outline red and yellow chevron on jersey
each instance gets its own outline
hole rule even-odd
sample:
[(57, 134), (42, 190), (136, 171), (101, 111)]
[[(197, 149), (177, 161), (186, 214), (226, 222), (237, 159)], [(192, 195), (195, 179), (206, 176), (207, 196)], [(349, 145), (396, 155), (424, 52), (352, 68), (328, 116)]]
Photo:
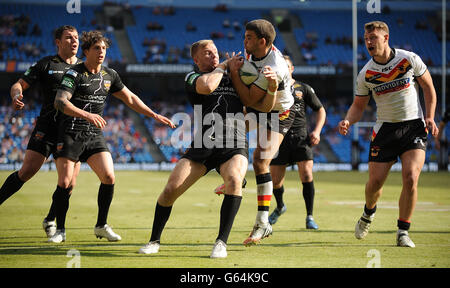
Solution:
[(412, 67), (409, 61), (405, 58), (399, 63), (388, 73), (384, 73), (376, 71), (371, 70), (367, 70), (365, 76), (365, 80), (368, 82), (375, 84), (381, 84), (389, 82), (403, 77)]

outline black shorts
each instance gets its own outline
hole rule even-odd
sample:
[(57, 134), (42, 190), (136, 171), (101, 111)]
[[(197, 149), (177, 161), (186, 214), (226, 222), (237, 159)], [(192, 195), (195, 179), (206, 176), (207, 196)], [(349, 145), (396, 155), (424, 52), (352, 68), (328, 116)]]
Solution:
[[(285, 111), (280, 113), (277, 111), (272, 111), (268, 113), (263, 112), (247, 107), (246, 110), (248, 114), (253, 112), (256, 116), (256, 120), (261, 126), (265, 120), (267, 129), (271, 131), (277, 132), (285, 136), (290, 129), (295, 118), (295, 111), (291, 108)], [(272, 116), (275, 116), (279, 119), (273, 119), (275, 123), (276, 120), (278, 124), (278, 127), (272, 123)]]
[(185, 153), (181, 158), (185, 158), (204, 165), (207, 169), (205, 173), (206, 175), (211, 169), (216, 169), (220, 175), (220, 166), (234, 156), (238, 154), (242, 155), (248, 159), (249, 154), (247, 148), (188, 148)]
[(418, 119), (395, 123), (382, 123), (380, 127), (375, 126), (373, 130), (372, 139), (370, 145), (369, 158), (369, 162), (387, 162), (396, 161), (399, 156), (408, 150), (419, 149), (426, 151), (427, 143), (427, 131), (423, 120), (419, 119)]
[(31, 150), (37, 152), (41, 154), (47, 158), (55, 152), (57, 139), (57, 131), (58, 131), (56, 122), (49, 120), (43, 120), (42, 118), (38, 118), (35, 128), (33, 130), (27, 146), (27, 150)]
[(103, 134), (89, 134), (82, 132), (77, 133), (65, 133), (58, 138), (58, 140), (55, 154), (54, 155), (55, 159), (59, 157), (64, 157), (76, 162), (80, 161), (85, 163), (89, 157), (97, 153), (104, 152), (110, 152), (108, 148), (105, 140)]
[(313, 160), (313, 152), (310, 143), (309, 137), (300, 137), (299, 135), (291, 134), (287, 134), (284, 139), (279, 148), (278, 154), (276, 158), (272, 159), (270, 165), (292, 165), (296, 163), (309, 160)]

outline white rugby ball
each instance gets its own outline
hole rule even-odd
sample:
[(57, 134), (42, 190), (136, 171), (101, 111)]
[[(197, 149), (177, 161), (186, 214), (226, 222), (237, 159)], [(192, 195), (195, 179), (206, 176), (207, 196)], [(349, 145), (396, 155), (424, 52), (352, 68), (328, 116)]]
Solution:
[(258, 77), (259, 73), (258, 69), (255, 64), (244, 59), (244, 63), (240, 69), (239, 72), (240, 77), (242, 81), (245, 85), (249, 85), (253, 83)]

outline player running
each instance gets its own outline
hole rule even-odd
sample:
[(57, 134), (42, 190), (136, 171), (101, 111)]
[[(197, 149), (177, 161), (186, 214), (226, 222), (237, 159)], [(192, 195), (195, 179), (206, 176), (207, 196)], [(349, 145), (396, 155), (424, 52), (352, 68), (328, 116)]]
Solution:
[[(43, 102), (42, 107), (29, 141), (22, 166), (19, 171), (16, 171), (7, 178), (0, 189), (0, 205), (15, 193), (20, 190), (24, 183), (31, 179), (39, 170), (51, 154), (55, 153), (56, 147), (58, 118), (58, 114), (53, 105), (57, 88), (60, 83), (65, 72), (74, 65), (83, 62), (76, 56), (79, 46), (78, 33), (75, 27), (69, 25), (65, 25), (56, 29), (54, 33), (54, 39), (57, 50), (57, 55), (49, 56), (43, 58), (29, 68), (23, 75), (11, 88), (10, 92), (14, 109), (19, 110), (24, 109), (25, 105), (23, 101), (23, 91), (40, 83), (40, 89), (39, 94)], [(49, 211), (43, 222), (43, 227), (48, 237), (52, 237), (56, 233), (55, 212), (55, 208), (53, 202)], [(79, 172), (80, 167), (80, 163), (73, 163), (73, 168), (74, 172), (69, 181), (67, 189), (69, 194), (76, 183), (76, 178)]]
[(85, 62), (74, 66), (65, 73), (63, 77), (55, 98), (54, 104), (55, 108), (64, 114), (59, 126), (57, 149), (55, 154), (58, 177), (58, 185), (54, 197), (56, 208), (56, 214), (57, 230), (54, 236), (50, 238), (48, 242), (59, 243), (66, 240), (65, 223), (66, 215), (69, 207), (70, 189), (70, 181), (74, 173), (74, 163), (79, 161), (86, 162), (96, 174), (101, 182), (98, 194), (98, 211), (97, 222), (94, 229), (94, 234), (99, 238), (105, 237), (109, 241), (121, 241), (121, 236), (115, 233), (107, 223), (107, 217), (114, 193), (115, 177), (112, 157), (101, 130), (108, 124), (102, 117), (103, 110), (105, 105), (107, 96), (111, 94), (123, 102), (134, 111), (153, 118), (162, 123), (174, 128), (175, 126), (169, 119), (154, 112), (123, 84), (117, 72), (113, 69), (102, 66), (106, 55), (106, 51), (110, 44), (109, 40), (98, 31), (91, 31), (82, 33), (82, 49), (86, 58)]
[[(417, 200), (417, 189), (419, 176), (424, 163), (428, 130), (435, 137), (438, 133), (438, 129), (434, 120), (436, 105), (436, 94), (431, 76), (426, 66), (417, 54), (400, 49), (394, 49), (389, 46), (389, 29), (386, 23), (379, 21), (374, 21), (365, 24), (364, 41), (371, 58), (358, 75), (356, 93), (354, 100), (344, 119), (338, 123), (339, 132), (343, 135), (347, 135), (350, 126), (360, 120), (371, 96), (375, 99), (377, 110), (377, 120), (373, 130), (369, 156), (369, 178), (365, 188), (365, 202), (364, 211), (355, 228), (355, 238), (360, 239), (365, 238), (375, 215), (377, 202), (382, 193), (382, 188), (392, 166), (399, 156), (402, 164), (402, 189), (399, 201), (399, 212), (397, 238), (397, 245), (403, 247), (416, 247), (408, 233), (414, 208)], [(423, 89), (426, 113), (424, 118), (419, 99), (419, 85)]]

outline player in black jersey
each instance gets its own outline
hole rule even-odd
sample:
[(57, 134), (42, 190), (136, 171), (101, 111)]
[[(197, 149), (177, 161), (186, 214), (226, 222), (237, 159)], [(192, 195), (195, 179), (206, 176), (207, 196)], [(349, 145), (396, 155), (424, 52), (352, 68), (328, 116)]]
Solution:
[(134, 111), (153, 118), (162, 123), (174, 128), (174, 124), (167, 118), (154, 112), (123, 84), (117, 72), (112, 69), (102, 66), (106, 54), (106, 50), (109, 46), (109, 40), (98, 31), (91, 31), (82, 33), (82, 49), (86, 58), (85, 62), (74, 66), (64, 74), (54, 102), (55, 107), (64, 114), (59, 124), (57, 147), (55, 155), (58, 174), (58, 181), (57, 194), (54, 198), (56, 203), (56, 214), (57, 230), (54, 236), (50, 238), (49, 242), (59, 243), (65, 240), (65, 220), (69, 204), (69, 195), (70, 180), (74, 172), (73, 164), (79, 161), (86, 162), (96, 174), (101, 182), (98, 195), (98, 213), (97, 222), (94, 229), (94, 234), (99, 238), (105, 237), (110, 241), (118, 241), (122, 238), (112, 231), (111, 227), (107, 225), (107, 218), (114, 191), (115, 178), (112, 158), (105, 141), (102, 130), (107, 123), (102, 117), (107, 96), (111, 94), (122, 101)]
[[(54, 38), (57, 49), (57, 55), (49, 56), (43, 58), (29, 68), (24, 74), (11, 88), (11, 96), (14, 109), (19, 110), (24, 109), (25, 106), (22, 93), (30, 87), (40, 84), (40, 89), (39, 94), (43, 101), (39, 117), (37, 118), (36, 125), (31, 135), (27, 148), (22, 166), (19, 171), (16, 171), (7, 178), (0, 190), (0, 205), (21, 188), (23, 184), (32, 178), (39, 170), (50, 155), (55, 152), (57, 135), (57, 113), (53, 106), (54, 101), (57, 88), (61, 81), (63, 74), (73, 65), (82, 61), (76, 57), (79, 45), (77, 29), (73, 26), (65, 25), (56, 29), (54, 33)], [(43, 223), (44, 230), (46, 230), (47, 236), (51, 237), (56, 232), (54, 205), (52, 205), (49, 212)], [(69, 191), (75, 186), (76, 177), (79, 171), (80, 164), (74, 163), (74, 172), (73, 176), (69, 181), (70, 183), (68, 187)]]
[(217, 48), (212, 40), (201, 40), (191, 45), (191, 56), (198, 68), (186, 75), (185, 82), (185, 88), (189, 100), (194, 107), (194, 111), (201, 111), (194, 114), (195, 120), (202, 119), (202, 125), (197, 130), (191, 145), (173, 170), (163, 191), (157, 201), (150, 242), (140, 249), (138, 253), (147, 254), (153, 254), (159, 252), (161, 234), (170, 215), (174, 202), (180, 196), (199, 179), (214, 168), (220, 173), (225, 182), (225, 195), (220, 212), (220, 224), (219, 231), (210, 258), (223, 258), (227, 257), (226, 245), (234, 219), (239, 209), (242, 197), (242, 183), (247, 170), (248, 162), (248, 145), (246, 137), (246, 130), (242, 103), (240, 97), (234, 89), (231, 79), (226, 71), (229, 65), (236, 64), (242, 56), (234, 55), (220, 64)]
[[(292, 79), (292, 93), (295, 99), (295, 103), (291, 110), (295, 111), (295, 118), (291, 127), (280, 146), (278, 156), (271, 161), (270, 171), (273, 183), (273, 193), (276, 200), (277, 206), (269, 217), (270, 224), (275, 224), (279, 216), (286, 211), (286, 207), (283, 201), (284, 186), (283, 185), (286, 165), (292, 165), (296, 163), (303, 188), (302, 192), (307, 212), (306, 223), (306, 229), (319, 229), (313, 218), (313, 211), (315, 190), (314, 186), (312, 168), (313, 170), (313, 155), (312, 146), (318, 145), (320, 141), (320, 134), (326, 119), (326, 112), (321, 102), (310, 85)], [(306, 111), (308, 106), (316, 113), (317, 117), (314, 129), (308, 135), (306, 116)], [(284, 56), (288, 64), (291, 73), (295, 70), (292, 62), (288, 56)]]

